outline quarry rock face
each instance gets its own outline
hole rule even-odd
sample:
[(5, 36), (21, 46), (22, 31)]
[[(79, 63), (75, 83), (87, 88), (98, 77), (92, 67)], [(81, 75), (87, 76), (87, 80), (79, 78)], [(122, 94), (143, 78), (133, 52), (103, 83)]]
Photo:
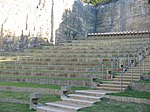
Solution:
[(93, 32), (95, 21), (95, 9), (93, 6), (85, 4), (79, 0), (1, 0), (0, 3), (0, 12), (1, 38), (1, 42), (3, 37), (19, 37), (22, 35), (29, 35), (28, 38), (37, 37), (41, 37), (46, 38), (54, 44), (56, 39), (60, 43), (60, 41), (69, 39), (76, 38), (84, 37), (87, 33), (88, 32)]
[[(87, 33), (92, 32), (104, 32), (123, 31), (136, 30), (134, 31), (146, 30), (150, 30), (150, 5), (149, 0), (114, 0), (110, 3), (101, 4), (96, 7), (92, 5), (84, 3), (79, 0), (1, 0), (0, 3), (0, 47), (5, 39), (4, 43), (8, 43), (15, 44), (21, 41), (21, 36), (25, 36), (29, 40), (34, 37), (43, 38), (48, 41), (55, 44), (55, 43), (64, 42), (71, 39), (80, 39), (86, 37)], [(30, 41), (26, 42), (31, 45), (24, 45), (26, 46), (34, 46), (29, 43)], [(11, 45), (12, 47), (17, 45)]]
[(62, 22), (60, 23), (59, 27), (56, 31), (56, 41), (59, 42), (63, 42), (67, 40), (74, 39), (78, 39), (83, 38), (85, 37), (87, 33), (92, 32), (94, 32), (96, 19), (95, 7), (91, 6), (93, 5), (88, 5), (83, 3), (78, 0), (79, 1), (74, 1), (73, 5), (72, 6), (72, 10), (68, 9), (67, 8), (63, 14), (62, 18)]
[(97, 11), (97, 22), (96, 27), (97, 27), (96, 31), (99, 32), (105, 32), (122, 31), (134, 31), (132, 30), (138, 31), (149, 30), (150, 28), (150, 5), (149, 0), (113, 0), (113, 2), (105, 4), (100, 5), (96, 7)]

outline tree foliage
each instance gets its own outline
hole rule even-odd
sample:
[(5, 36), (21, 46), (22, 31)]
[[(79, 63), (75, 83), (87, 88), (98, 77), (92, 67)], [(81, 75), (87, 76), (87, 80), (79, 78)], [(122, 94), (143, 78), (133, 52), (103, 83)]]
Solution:
[(88, 2), (94, 5), (95, 5), (103, 3), (111, 2), (113, 0), (81, 0), (84, 2), (88, 3)]

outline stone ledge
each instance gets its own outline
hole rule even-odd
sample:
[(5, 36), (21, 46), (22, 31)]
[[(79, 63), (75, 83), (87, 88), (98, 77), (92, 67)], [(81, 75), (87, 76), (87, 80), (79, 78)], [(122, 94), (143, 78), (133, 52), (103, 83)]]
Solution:
[(77, 86), (81, 86), (82, 85), (84, 87), (89, 87), (90, 83), (89, 81), (85, 80), (56, 80), (43, 78), (39, 79), (41, 78), (34, 78), (36, 79), (28, 78), (20, 78), (6, 77), (2, 77), (1, 75), (0, 80), (0, 81), (5, 82), (17, 82), (15, 81), (20, 82), (33, 83), (37, 84), (35, 83), (40, 84), (49, 84), (64, 85)]
[(108, 35), (106, 36), (111, 35), (117, 35), (115, 36), (122, 35), (128, 35), (135, 34), (133, 35), (140, 34), (149, 34), (150, 32), (150, 31), (125, 31), (123, 32), (114, 32), (100, 33), (88, 33), (87, 36), (103, 36)]
[(31, 104), (27, 101), (20, 100), (14, 99), (2, 98), (0, 98), (0, 102), (7, 102), (12, 103), (25, 104)]
[(130, 102), (135, 103), (141, 103), (150, 105), (150, 100), (146, 99), (138, 98), (128, 97), (116, 96), (106, 95), (104, 96), (110, 99), (123, 102), (127, 102), (132, 103)]
[(36, 92), (49, 94), (52, 94), (61, 95), (61, 90), (50, 89), (44, 88), (39, 88), (25, 87), (21, 87), (7, 86), (0, 86), (0, 90), (7, 91), (12, 91), (17, 92), (15, 91), (20, 92), (29, 92), (29, 93), (33, 92), (31, 93)]
[(130, 85), (132, 89), (133, 88), (135, 90), (141, 91), (145, 91), (150, 92), (150, 83), (133, 83)]

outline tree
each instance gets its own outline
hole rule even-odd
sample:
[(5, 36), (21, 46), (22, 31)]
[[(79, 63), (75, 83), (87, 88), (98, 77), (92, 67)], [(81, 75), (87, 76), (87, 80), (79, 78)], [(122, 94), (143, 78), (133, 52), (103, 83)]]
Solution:
[(83, 0), (82, 1), (87, 3), (89, 2), (87, 1), (91, 1), (89, 3), (93, 4), (94, 5), (96, 6), (97, 4), (110, 2), (113, 0)]

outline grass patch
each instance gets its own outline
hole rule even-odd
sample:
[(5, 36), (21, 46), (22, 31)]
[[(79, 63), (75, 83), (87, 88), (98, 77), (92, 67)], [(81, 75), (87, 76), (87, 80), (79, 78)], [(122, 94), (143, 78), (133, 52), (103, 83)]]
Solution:
[[(3, 98), (14, 99), (26, 101), (30, 101), (30, 93), (24, 92), (19, 92), (5, 91), (0, 91), (0, 98)], [(39, 99), (39, 103), (44, 104), (47, 102), (53, 102), (60, 101), (60, 96), (51, 94), (42, 94), (42, 98)]]
[(135, 81), (135, 83), (150, 83), (150, 80), (138, 80), (140, 81)]
[(116, 93), (111, 93), (108, 95), (121, 96), (128, 97), (141, 98), (146, 99), (150, 99), (150, 92), (140, 91), (129, 89), (125, 90), (124, 92)]
[(44, 104), (48, 102), (54, 102), (62, 100), (60, 98), (60, 96), (51, 94), (44, 94), (43, 93), (42, 98), (39, 99), (39, 103)]
[[(42, 88), (55, 89), (60, 90), (61, 88), (62, 87), (58, 85), (46, 84), (36, 84), (21, 82), (0, 82), (0, 85), (3, 86), (9, 86), (22, 87), (27, 87), (38, 88)], [(85, 90), (90, 88), (87, 87), (74, 87), (74, 86), (70, 88), (73, 90)]]
[(10, 103), (6, 103), (0, 102), (0, 112), (36, 112), (34, 111), (29, 110), (29, 105), (20, 104)]
[(0, 91), (0, 98), (4, 98), (15, 99), (20, 100), (29, 101), (30, 97), (29, 99), (30, 93), (22, 92), (18, 92), (4, 91)]
[(143, 73), (146, 75), (150, 75), (150, 72), (145, 72), (147, 73)]
[(60, 90), (61, 88), (62, 87), (57, 85), (43, 84), (34, 84), (30, 83), (18, 82), (0, 82), (0, 85), (3, 86), (9, 86), (22, 87), (26, 87), (39, 88), (43, 88), (56, 89)]
[(149, 112), (150, 108), (150, 106), (145, 104), (128, 103), (123, 102), (119, 102), (112, 100), (106, 99), (108, 98), (103, 98), (101, 102), (96, 103), (94, 106), (86, 108), (80, 110), (79, 112)]

